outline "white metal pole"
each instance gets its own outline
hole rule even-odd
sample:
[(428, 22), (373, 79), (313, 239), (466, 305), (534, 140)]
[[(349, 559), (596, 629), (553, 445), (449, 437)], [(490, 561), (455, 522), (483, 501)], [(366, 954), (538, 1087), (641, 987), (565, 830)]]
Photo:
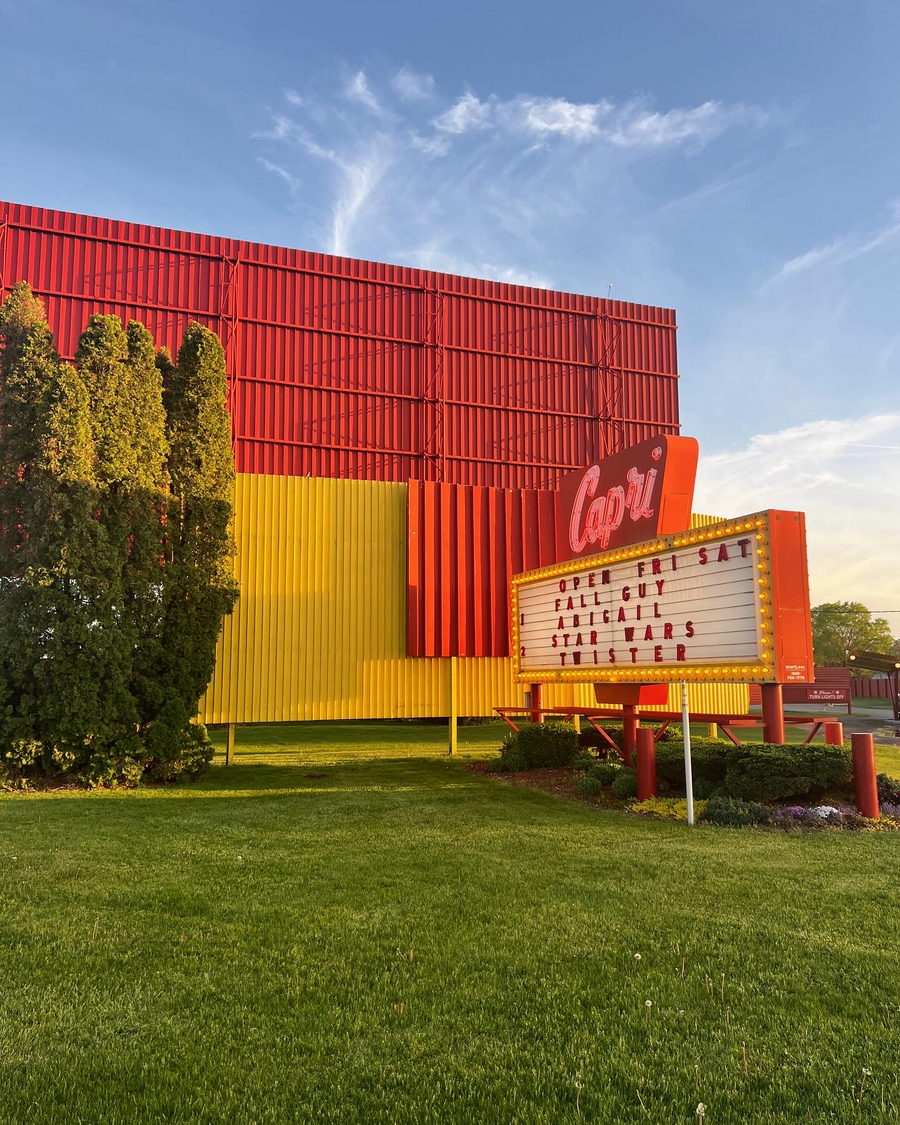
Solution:
[(687, 684), (682, 682), (682, 714), (685, 778), (687, 805), (687, 824), (694, 825), (694, 807), (692, 774), (690, 721), (688, 705)]

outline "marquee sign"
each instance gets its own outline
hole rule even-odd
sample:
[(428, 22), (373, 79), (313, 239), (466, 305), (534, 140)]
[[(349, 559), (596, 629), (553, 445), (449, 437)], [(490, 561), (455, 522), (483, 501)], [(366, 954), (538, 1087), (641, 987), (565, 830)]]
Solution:
[(659, 682), (678, 680), (717, 682), (808, 682), (813, 675), (804, 515), (796, 512), (767, 511), (581, 558), (513, 576), (511, 616), (516, 673), (518, 681)]
[(679, 531), (690, 524), (691, 505), (699, 451), (698, 442), (695, 438), (659, 435), (570, 474), (561, 481), (557, 497), (557, 559), (568, 559), (592, 555), (598, 552), (649, 539), (658, 535)]

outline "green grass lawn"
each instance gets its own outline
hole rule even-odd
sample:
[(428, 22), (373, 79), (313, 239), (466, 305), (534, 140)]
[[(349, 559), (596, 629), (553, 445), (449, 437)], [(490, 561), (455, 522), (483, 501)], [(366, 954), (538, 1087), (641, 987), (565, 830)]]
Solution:
[[(117, 792), (10, 795), (0, 798), (0, 1122), (8, 1123), (281, 1122), (446, 1123), (695, 1122), (702, 1101), (706, 1125), (785, 1122), (897, 1122), (900, 1118), (900, 939), (897, 932), (900, 841), (890, 834), (789, 835), (645, 822), (477, 777), (445, 758), (446, 730), (412, 725), (321, 724), (242, 730), (237, 763), (192, 786)], [(499, 727), (463, 727), (462, 750), (479, 756), (496, 744)]]

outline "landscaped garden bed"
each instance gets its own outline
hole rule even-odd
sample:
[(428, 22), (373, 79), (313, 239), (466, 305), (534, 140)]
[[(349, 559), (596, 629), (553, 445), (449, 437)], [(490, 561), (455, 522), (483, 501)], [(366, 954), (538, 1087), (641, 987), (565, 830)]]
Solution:
[[(817, 744), (785, 746), (761, 743), (737, 746), (723, 740), (704, 738), (691, 740), (696, 822), (726, 827), (763, 827), (794, 831), (855, 830), (900, 831), (900, 780), (881, 773), (877, 779), (882, 815), (877, 819), (863, 817), (852, 804), (852, 763), (847, 747)], [(666, 732), (655, 748), (659, 795), (643, 802), (636, 801), (636, 774), (593, 729), (579, 734), (565, 723), (546, 723), (527, 726), (504, 737), (500, 757), (468, 767), (508, 782), (597, 807), (668, 820), (687, 820), (681, 731)], [(612, 726), (609, 733), (621, 743), (621, 730)]]

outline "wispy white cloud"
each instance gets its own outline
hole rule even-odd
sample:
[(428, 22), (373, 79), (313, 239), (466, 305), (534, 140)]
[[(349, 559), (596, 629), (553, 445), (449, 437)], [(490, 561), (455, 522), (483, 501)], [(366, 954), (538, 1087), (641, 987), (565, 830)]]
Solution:
[[(648, 153), (693, 151), (729, 128), (760, 122), (747, 110), (710, 101), (695, 107), (658, 110), (644, 102), (615, 103), (608, 99), (584, 102), (525, 94), (505, 99), (468, 90), (452, 98), (442, 95), (432, 77), (405, 67), (375, 81), (364, 70), (347, 71), (335, 90), (314, 86), (285, 90), (283, 106), (270, 114), (269, 127), (257, 138), (269, 146), (262, 167), (292, 188), (291, 177), (305, 184), (305, 223), (316, 206), (323, 215), (316, 231), (307, 231), (334, 253), (403, 259), (417, 265), (439, 261), (467, 263), (466, 271), (552, 282), (547, 250), (567, 227), (577, 241), (589, 216), (593, 225), (596, 197), (603, 191), (606, 220), (614, 224), (615, 192), (627, 193), (629, 172)], [(301, 162), (320, 164), (318, 175), (308, 166), (300, 177)], [(377, 135), (372, 132), (372, 117), (377, 117)]]
[(433, 97), (435, 92), (435, 83), (433, 77), (429, 75), (417, 73), (405, 65), (391, 77), (391, 85), (396, 94), (404, 101), (426, 101)]
[(382, 137), (376, 136), (368, 150), (358, 155), (355, 160), (341, 160), (342, 185), (333, 205), (330, 246), (330, 252), (336, 255), (346, 255), (350, 252), (356, 225), (390, 165), (390, 158), (387, 146)]
[(364, 71), (359, 70), (348, 80), (345, 86), (345, 95), (349, 101), (358, 103), (377, 115), (383, 111), (380, 103), (370, 88)]
[(726, 106), (717, 101), (708, 101), (697, 106), (660, 112), (651, 109), (642, 101), (631, 101), (618, 105), (606, 99), (592, 103), (576, 103), (561, 97), (536, 97), (524, 95), (505, 101), (493, 97), (483, 100), (467, 91), (444, 112), (434, 118), (433, 125), (440, 131), (461, 135), (476, 130), (528, 134), (540, 139), (555, 135), (581, 143), (592, 142), (630, 149), (657, 149), (677, 146), (685, 143), (706, 144), (735, 125), (763, 126), (768, 119), (757, 107)]
[[(812, 604), (838, 600), (859, 600), (875, 609), (900, 609), (900, 528), (897, 523), (896, 481), (900, 478), (900, 410), (843, 420), (829, 419), (813, 421), (773, 433), (757, 435), (742, 449), (700, 458), (694, 509), (730, 517), (768, 508), (805, 511), (806, 515)], [(896, 634), (900, 634), (900, 614), (889, 619)]]
[(579, 141), (585, 141), (599, 137), (601, 133), (599, 122), (614, 111), (610, 102), (588, 103), (574, 103), (564, 98), (544, 98), (520, 97), (498, 107), (498, 119), (512, 128), (531, 133), (540, 138), (550, 135), (562, 136)]
[(900, 217), (896, 203), (892, 207), (893, 214), (890, 221), (872, 234), (864, 236), (844, 236), (792, 258), (786, 261), (769, 280), (767, 284), (780, 282), (821, 266), (833, 267), (842, 265), (868, 254), (895, 240), (900, 233)]
[(636, 104), (624, 107), (617, 122), (607, 135), (611, 142), (624, 147), (661, 148), (675, 146), (688, 142), (707, 144), (734, 125), (752, 125), (758, 127), (766, 123), (767, 117), (761, 110), (742, 106), (725, 106), (717, 101), (708, 101), (696, 107), (673, 109), (663, 113), (647, 110)]
[(457, 101), (441, 114), (435, 118), (433, 124), (439, 131), (459, 135), (476, 130), (486, 129), (491, 125), (492, 108), (490, 104), (482, 101), (472, 93), (466, 92)]
[(258, 160), (260, 164), (264, 169), (280, 178), (287, 186), (290, 192), (293, 193), (300, 189), (301, 181), (281, 166), (263, 157), (259, 157)]

